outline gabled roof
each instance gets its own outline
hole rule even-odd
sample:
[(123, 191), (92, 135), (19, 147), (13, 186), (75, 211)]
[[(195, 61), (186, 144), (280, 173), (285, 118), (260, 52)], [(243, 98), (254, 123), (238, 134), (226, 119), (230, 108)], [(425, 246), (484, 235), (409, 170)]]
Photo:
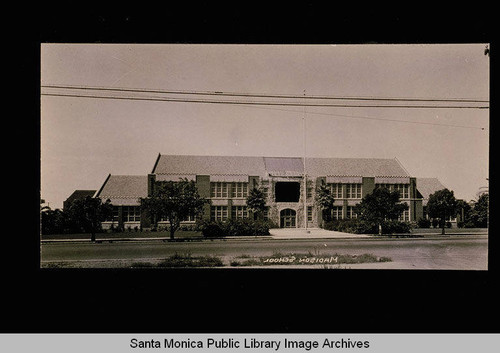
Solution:
[(88, 196), (92, 197), (95, 194), (96, 190), (76, 190), (65, 200), (70, 202), (76, 199), (79, 199), (84, 198)]
[(152, 174), (184, 174), (207, 175), (227, 174), (262, 175), (265, 171), (264, 165), (262, 157), (249, 157), (227, 156), (204, 156), (182, 155), (162, 155), (160, 154), (153, 169)]
[[(185, 174), (208, 175), (249, 175), (264, 176), (268, 173), (278, 172), (303, 174), (304, 169), (303, 157), (258, 157), (236, 156), (203, 156), (181, 155), (164, 155), (160, 153), (151, 174)], [(306, 171), (309, 176), (400, 176), (410, 177), (397, 159), (357, 158), (306, 158)]]
[(418, 177), (420, 178), (416, 178), (416, 186), (418, 191), (422, 196), (423, 200), (423, 204), (426, 205), (430, 195), (435, 192), (447, 188), (436, 178), (422, 178)]
[(96, 193), (95, 197), (98, 197), (105, 201), (109, 198), (113, 205), (139, 205), (139, 198), (148, 196), (148, 183), (147, 176), (115, 175), (110, 174), (105, 181), (100, 190)]
[(366, 177), (387, 176), (409, 177), (410, 176), (402, 166), (396, 159), (366, 158), (306, 158), (306, 164), (307, 174), (317, 176), (362, 176)]
[(88, 196), (92, 197), (95, 194), (96, 190), (75, 190), (63, 203), (63, 209), (68, 208), (71, 204), (72, 202), (76, 200), (83, 199)]

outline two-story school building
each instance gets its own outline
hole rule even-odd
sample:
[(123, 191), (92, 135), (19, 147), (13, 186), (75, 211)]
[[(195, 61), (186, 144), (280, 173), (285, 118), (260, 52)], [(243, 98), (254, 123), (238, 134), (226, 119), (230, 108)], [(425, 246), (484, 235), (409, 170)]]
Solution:
[[(114, 206), (113, 220), (103, 223), (103, 227), (120, 226), (124, 228), (149, 228), (152, 222), (141, 214), (139, 199), (152, 194), (156, 182), (167, 181), (177, 181), (182, 178), (195, 181), (200, 196), (211, 200), (211, 204), (205, 206), (203, 217), (207, 219), (220, 220), (251, 217), (245, 201), (251, 188), (262, 188), (266, 197), (267, 210), (264, 216), (284, 228), (313, 228), (321, 226), (322, 212), (315, 203), (315, 191), (321, 185), (327, 185), (335, 199), (332, 217), (336, 219), (356, 218), (353, 207), (377, 187), (385, 187), (399, 191), (401, 201), (409, 204), (409, 209), (402, 214), (401, 221), (416, 221), (424, 216), (423, 209), (423, 196), (418, 190), (418, 179), (409, 175), (397, 159), (360, 158), (312, 158), (292, 157), (206, 156), (180, 155), (167, 155), (159, 154), (150, 173), (146, 175), (133, 176), (129, 175), (109, 175), (94, 196), (99, 197), (104, 201), (109, 199)], [(185, 224), (194, 223), (195, 219), (187, 218)]]

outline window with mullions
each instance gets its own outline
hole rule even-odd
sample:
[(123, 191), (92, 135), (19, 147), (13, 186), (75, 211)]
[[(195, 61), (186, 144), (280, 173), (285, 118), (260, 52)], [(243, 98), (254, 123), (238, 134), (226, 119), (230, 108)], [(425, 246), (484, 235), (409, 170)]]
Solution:
[(263, 193), (264, 198), (267, 199), (269, 195), (269, 182), (267, 181), (263, 181), (261, 185), (261, 189)]
[(224, 182), (212, 182), (211, 185), (211, 198), (228, 198), (228, 183)]
[(138, 206), (123, 206), (122, 215), (124, 223), (125, 222), (139, 222), (140, 220), (140, 207)]
[(357, 214), (354, 211), (354, 206), (347, 206), (346, 218), (348, 219), (352, 219), (357, 218)]
[(231, 213), (232, 220), (233, 219), (239, 219), (248, 218), (248, 214), (247, 207), (245, 206), (232, 206)]
[(232, 188), (231, 197), (234, 198), (246, 198), (248, 195), (248, 183), (244, 182), (236, 182), (232, 184)]
[(269, 218), (269, 207), (266, 207), (264, 211), (263, 212), (263, 218), (266, 220), (270, 219)]
[(188, 216), (184, 218), (181, 222), (194, 222), (196, 221), (196, 217), (193, 215), (188, 215)]
[(338, 220), (342, 219), (342, 206), (334, 206), (332, 212), (332, 216), (333, 220)]
[(403, 221), (408, 222), (410, 220), (409, 217), (409, 210), (404, 210), (400, 216), (398, 218), (399, 221)]
[(312, 206), (308, 206), (307, 209), (307, 218), (308, 222), (312, 222), (313, 220), (313, 208)]
[(332, 183), (331, 185), (330, 183), (331, 195), (335, 198), (343, 198), (342, 188), (342, 184), (340, 183)]
[(211, 206), (211, 214), (210, 212), (211, 220), (214, 221), (225, 221), (228, 217), (228, 207), (226, 206)]
[(361, 198), (361, 184), (346, 184), (346, 198)]
[(119, 218), (119, 206), (113, 206), (112, 213), (106, 220), (107, 221), (109, 221), (118, 222)]
[(400, 199), (408, 199), (409, 197), (409, 184), (376, 184), (376, 187), (381, 188), (385, 188), (392, 192), (394, 191), (398, 191)]

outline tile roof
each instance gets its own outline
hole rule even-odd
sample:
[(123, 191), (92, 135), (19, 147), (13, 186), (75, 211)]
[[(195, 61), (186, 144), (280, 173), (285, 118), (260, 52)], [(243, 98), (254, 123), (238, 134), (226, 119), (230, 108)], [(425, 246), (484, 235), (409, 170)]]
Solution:
[(159, 155), (157, 162), (151, 174), (171, 173), (174, 174), (194, 174), (201, 175), (224, 174), (262, 175), (265, 171), (264, 165), (262, 157), (249, 157), (227, 156), (204, 156), (182, 155)]
[(64, 201), (63, 202), (63, 209), (67, 209), (71, 204), (72, 202), (76, 200), (83, 199), (88, 196), (93, 197), (96, 192), (96, 190), (76, 190)]
[[(297, 173), (303, 173), (303, 157), (257, 157), (235, 156), (220, 156), (164, 155), (160, 154), (151, 174), (186, 174), (209, 175), (217, 174), (252, 175), (263, 176), (268, 173), (278, 172)], [(359, 158), (306, 158), (306, 170), (308, 175), (317, 176), (410, 176), (399, 162), (395, 159)]]
[(445, 189), (446, 187), (436, 178), (416, 178), (416, 185), (417, 189), (422, 196), (424, 201), (423, 201), (425, 206), (426, 204), (428, 199), (431, 194), (439, 190)]
[(263, 157), (265, 167), (266, 171), (272, 174), (274, 172), (294, 172), (298, 173), (303, 174), (304, 172), (303, 158), (291, 157)]
[(84, 198), (88, 196), (92, 197), (95, 194), (96, 190), (76, 190), (65, 200), (68, 202), (72, 202), (73, 200), (80, 199)]
[(321, 176), (363, 176), (367, 177), (384, 176), (409, 176), (409, 175), (399, 162), (395, 159), (367, 158), (306, 158), (306, 167), (308, 175)]
[(148, 187), (147, 175), (142, 176), (120, 175), (109, 175), (100, 190), (96, 193), (96, 197), (100, 197), (103, 201), (110, 199), (112, 204), (119, 205), (138, 205), (138, 199), (141, 197), (147, 197)]

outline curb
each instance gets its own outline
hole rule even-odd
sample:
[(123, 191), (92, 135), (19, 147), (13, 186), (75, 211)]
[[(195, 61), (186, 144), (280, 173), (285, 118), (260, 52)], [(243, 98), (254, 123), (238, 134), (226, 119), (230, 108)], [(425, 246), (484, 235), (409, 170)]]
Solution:
[[(443, 235), (436, 233), (417, 233), (409, 235), (405, 234), (386, 235), (382, 236), (374, 235), (340, 236), (323, 236), (317, 237), (313, 236), (309, 237), (305, 236), (232, 236), (221, 238), (180, 238), (171, 240), (167, 237), (143, 238), (109, 238), (97, 239), (94, 243), (98, 244), (102, 243), (125, 242), (146, 242), (150, 241), (178, 243), (186, 242), (231, 241), (248, 241), (271, 240), (299, 240), (303, 241), (312, 240), (385, 240), (390, 239), (407, 240), (446, 239), (452, 237), (483, 236), (488, 236), (488, 232), (476, 233), (447, 233)], [(79, 239), (52, 239), (40, 240), (40, 244), (75, 243), (92, 243), (89, 239), (81, 238)]]

